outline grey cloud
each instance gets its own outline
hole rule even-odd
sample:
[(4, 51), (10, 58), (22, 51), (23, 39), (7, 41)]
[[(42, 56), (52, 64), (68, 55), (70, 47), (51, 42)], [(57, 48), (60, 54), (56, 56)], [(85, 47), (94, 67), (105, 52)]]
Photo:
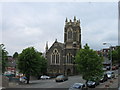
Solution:
[[(102, 47), (101, 43), (110, 39), (111, 39), (110, 36), (106, 36), (110, 33), (115, 40), (112, 41), (117, 41), (114, 36), (113, 37), (112, 33), (116, 26), (117, 25), (111, 23), (111, 21), (114, 22), (116, 21), (116, 14), (114, 14), (117, 7), (114, 7), (115, 3), (111, 4), (107, 4), (105, 3), (101, 4), (93, 3), (92, 4), (86, 3), (8, 3), (3, 6), (3, 38), (4, 42), (7, 48), (10, 53), (11, 54), (16, 51), (21, 52), (22, 49), (29, 46), (35, 46), (36, 49), (40, 51), (44, 52), (44, 47), (47, 40), (49, 42), (49, 48), (57, 37), (58, 41), (63, 42), (64, 34), (64, 30), (65, 18), (67, 17), (73, 20), (73, 16), (77, 16), (77, 18), (81, 20), (82, 36), (82, 44), (83, 46), (86, 42), (87, 43), (92, 47), (90, 48), (98, 49)], [(107, 25), (109, 21), (110, 25)], [(107, 14), (103, 13), (107, 12)], [(108, 32), (111, 30), (112, 32)], [(105, 30), (108, 29), (107, 31)]]

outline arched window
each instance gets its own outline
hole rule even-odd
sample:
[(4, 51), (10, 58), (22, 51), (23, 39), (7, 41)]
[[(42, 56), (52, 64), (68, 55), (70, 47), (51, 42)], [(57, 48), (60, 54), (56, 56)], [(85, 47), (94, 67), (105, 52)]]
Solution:
[(59, 64), (59, 59), (60, 61), (59, 57), (59, 53), (56, 53), (56, 64)]
[(52, 57), (52, 61), (51, 59), (52, 63), (55, 63), (55, 54), (53, 53), (51, 57)]
[(67, 39), (70, 40), (73, 38), (73, 33), (71, 27), (69, 30), (68, 28), (67, 37), (68, 35)]
[(72, 54), (68, 53), (66, 57), (66, 63), (68, 64), (72, 64), (73, 62), (73, 60), (72, 62), (73, 58)]
[(54, 49), (52, 54), (51, 55), (51, 64), (60, 64), (60, 54), (57, 49)]

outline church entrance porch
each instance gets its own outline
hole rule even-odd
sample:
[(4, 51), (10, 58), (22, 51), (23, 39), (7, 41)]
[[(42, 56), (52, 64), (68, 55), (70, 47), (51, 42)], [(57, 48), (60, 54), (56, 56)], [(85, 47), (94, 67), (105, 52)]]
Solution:
[(67, 74), (68, 76), (72, 74), (70, 69), (67, 69)]

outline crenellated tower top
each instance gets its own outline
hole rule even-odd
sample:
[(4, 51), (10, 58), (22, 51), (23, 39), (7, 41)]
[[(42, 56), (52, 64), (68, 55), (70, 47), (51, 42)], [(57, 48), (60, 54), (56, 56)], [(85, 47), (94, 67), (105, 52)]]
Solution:
[(77, 21), (76, 17), (75, 15), (73, 20), (70, 19), (69, 21), (66, 17), (65, 24), (65, 26), (73, 25), (76, 26), (80, 26), (80, 19), (78, 20)]
[(81, 30), (80, 23), (80, 19), (78, 20), (77, 21), (76, 16), (74, 16), (73, 20), (69, 19), (68, 21), (67, 17), (65, 21), (64, 34), (64, 38), (65, 48), (75, 48), (80, 49), (81, 47)]

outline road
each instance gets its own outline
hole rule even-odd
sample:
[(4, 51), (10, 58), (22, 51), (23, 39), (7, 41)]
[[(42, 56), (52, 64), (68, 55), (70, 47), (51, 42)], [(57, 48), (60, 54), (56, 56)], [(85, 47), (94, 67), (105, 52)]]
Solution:
[(30, 84), (26, 85), (28, 84), (22, 85), (17, 85), (16, 88), (68, 88), (72, 85), (77, 82), (85, 83), (85, 79), (84, 81), (81, 76), (70, 76), (67, 81), (61, 82), (55, 82), (55, 79), (44, 80), (40, 80), (30, 81)]
[[(30, 81), (30, 84), (26, 84), (20, 85), (10, 86), (13, 88), (70, 88), (72, 84), (73, 85), (75, 83), (81, 82), (79, 83), (85, 83), (85, 79), (84, 81), (80, 75), (77, 76), (69, 76), (68, 81), (60, 82), (55, 82), (55, 79), (43, 80), (36, 80)], [(101, 84), (95, 87), (98, 88), (117, 88), (118, 86), (118, 77), (115, 78), (117, 79), (112, 79), (112, 83), (110, 78), (108, 81), (107, 81), (103, 83), (99, 83)], [(118, 71), (115, 71), (116, 75), (118, 75)], [(105, 87), (108, 86), (109, 85), (109, 87)]]

